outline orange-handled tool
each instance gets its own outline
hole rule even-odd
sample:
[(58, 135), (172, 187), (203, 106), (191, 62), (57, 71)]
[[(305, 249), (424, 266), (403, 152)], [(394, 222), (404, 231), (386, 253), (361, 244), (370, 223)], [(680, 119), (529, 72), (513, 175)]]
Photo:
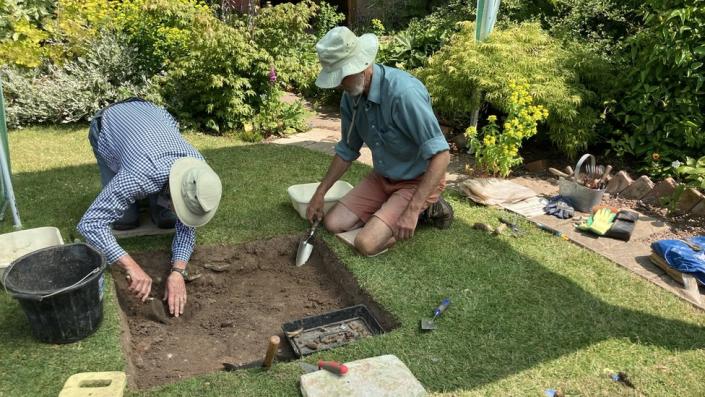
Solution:
[(339, 362), (333, 361), (322, 361), (322, 360), (318, 362), (318, 369), (324, 369), (335, 374), (340, 375), (345, 375), (348, 371), (348, 367), (343, 364)]

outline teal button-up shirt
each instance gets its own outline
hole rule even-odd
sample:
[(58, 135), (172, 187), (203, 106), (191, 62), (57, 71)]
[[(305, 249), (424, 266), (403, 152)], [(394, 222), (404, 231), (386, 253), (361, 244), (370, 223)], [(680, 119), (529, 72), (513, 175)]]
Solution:
[[(420, 81), (406, 72), (397, 69), (375, 64), (372, 78), (367, 97), (362, 96), (354, 98), (344, 92), (341, 102), (341, 112), (342, 136), (335, 149), (337, 155), (347, 161), (352, 161), (360, 157), (360, 148), (364, 142), (371, 149), (375, 172), (392, 180), (409, 180), (417, 177), (425, 172), (430, 159), (436, 154), (449, 149), (432, 109), (428, 91)], [(354, 115), (355, 121), (350, 129), (350, 125)]]

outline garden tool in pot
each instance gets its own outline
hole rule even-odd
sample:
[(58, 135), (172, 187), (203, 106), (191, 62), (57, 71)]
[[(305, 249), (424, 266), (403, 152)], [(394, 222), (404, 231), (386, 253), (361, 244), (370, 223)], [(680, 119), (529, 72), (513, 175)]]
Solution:
[(310, 230), (308, 237), (307, 237), (299, 243), (296, 259), (296, 266), (299, 267), (305, 264), (309, 259), (313, 249), (313, 238), (318, 227), (321, 219), (316, 219)]

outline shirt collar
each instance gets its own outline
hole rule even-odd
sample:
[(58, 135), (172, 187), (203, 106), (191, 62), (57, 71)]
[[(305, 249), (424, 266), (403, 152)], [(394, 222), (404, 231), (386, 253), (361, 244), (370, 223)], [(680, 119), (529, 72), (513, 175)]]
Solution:
[(373, 74), (369, 90), (367, 97), (367, 100), (373, 102), (377, 104), (381, 104), (381, 85), (384, 71), (382, 66), (376, 63), (373, 67)]

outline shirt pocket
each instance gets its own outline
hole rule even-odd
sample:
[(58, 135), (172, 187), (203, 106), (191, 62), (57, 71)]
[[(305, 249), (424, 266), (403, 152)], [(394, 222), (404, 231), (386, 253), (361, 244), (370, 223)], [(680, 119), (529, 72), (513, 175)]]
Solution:
[(380, 135), (380, 139), (384, 145), (385, 151), (397, 157), (409, 154), (409, 141), (403, 136), (401, 132), (391, 125), (386, 125), (379, 129)]

